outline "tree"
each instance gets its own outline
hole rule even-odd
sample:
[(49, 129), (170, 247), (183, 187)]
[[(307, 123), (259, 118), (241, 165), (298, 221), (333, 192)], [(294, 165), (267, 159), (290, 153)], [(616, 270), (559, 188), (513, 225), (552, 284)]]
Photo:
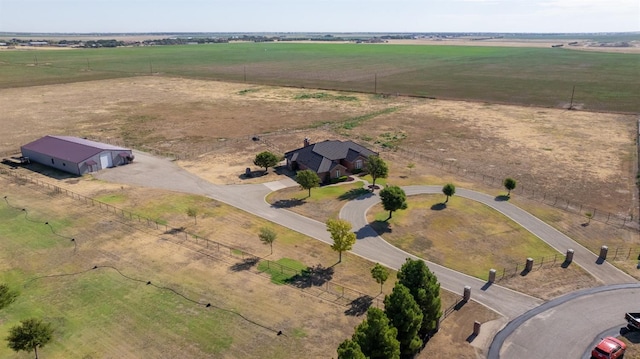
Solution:
[(391, 325), (388, 319), (382, 310), (374, 307), (370, 307), (367, 312), (367, 318), (361, 324), (357, 326), (352, 338), (352, 340), (360, 346), (362, 352), (367, 358), (374, 359), (399, 359), (400, 355), (400, 345), (397, 339), (397, 329)]
[(437, 329), (440, 318), (442, 314), (441, 309), (440, 286), (435, 275), (429, 270), (424, 261), (407, 258), (397, 275), (400, 283), (407, 287), (420, 308), (423, 315), (420, 331), (420, 335), (424, 336)]
[(53, 330), (50, 323), (46, 323), (36, 318), (32, 318), (21, 321), (21, 325), (12, 327), (7, 338), (9, 348), (17, 352), (20, 351), (29, 351), (34, 350), (36, 358), (38, 358), (37, 347), (41, 348), (45, 345), (50, 342), (52, 338)]
[(412, 172), (412, 169), (415, 168), (416, 164), (415, 166), (415, 163), (411, 162), (407, 164), (407, 168), (409, 169), (409, 174), (413, 173)]
[(272, 255), (273, 251), (272, 246), (274, 241), (276, 240), (277, 235), (274, 231), (269, 228), (265, 227), (261, 227), (260, 230), (259, 237), (261, 241), (265, 244), (269, 244), (270, 245), (271, 253)]
[(587, 212), (586, 211), (585, 216), (587, 219), (588, 220), (586, 224), (585, 225), (591, 224), (590, 223), (590, 222), (593, 217), (593, 213), (591, 212)]
[(371, 273), (372, 277), (381, 285), (381, 291), (380, 291), (382, 294), (382, 289), (383, 285), (386, 281), (387, 280), (389, 275), (389, 271), (383, 266), (378, 263), (377, 262), (373, 268), (372, 266)]
[(453, 196), (455, 193), (455, 185), (451, 183), (448, 183), (444, 185), (442, 191), (447, 197), (446, 196), (446, 201), (443, 203), (447, 203), (449, 199), (449, 197)]
[(265, 168), (265, 172), (268, 171), (268, 168), (277, 165), (280, 160), (280, 158), (274, 154), (268, 151), (264, 151), (258, 154), (257, 154), (254, 160), (254, 165)]
[(331, 247), (333, 250), (339, 252), (339, 264), (342, 260), (342, 252), (346, 251), (351, 250), (353, 246), (356, 242), (356, 237), (355, 233), (351, 232), (352, 227), (351, 223), (345, 220), (339, 219), (329, 219), (326, 223), (327, 227), (327, 231), (329, 231), (332, 239), (334, 243)]
[(311, 188), (319, 187), (320, 179), (315, 171), (307, 169), (307, 170), (298, 171), (296, 175), (295, 180), (303, 189), (308, 189), (308, 196), (311, 197)]
[(8, 286), (4, 284), (0, 284), (0, 309), (2, 309), (15, 301), (18, 295), (18, 292), (14, 291), (11, 290)]
[(194, 218), (195, 223), (197, 226), (197, 209), (192, 207), (188, 207), (190, 208), (187, 208), (186, 212), (188, 216)]
[(385, 313), (391, 324), (398, 330), (397, 337), (400, 344), (400, 352), (402, 357), (410, 358), (419, 351), (422, 345), (422, 341), (418, 335), (423, 319), (423, 315), (421, 310), (407, 287), (400, 283), (396, 283), (395, 287), (390, 295), (386, 296), (384, 301), (385, 307)]
[(397, 210), (407, 208), (406, 195), (404, 191), (400, 187), (396, 186), (388, 186), (383, 189), (380, 194), (381, 201), (385, 210), (389, 211), (389, 215), (387, 221), (392, 218), (392, 213)]
[(516, 184), (517, 184), (515, 179), (508, 177), (509, 178), (505, 178), (503, 182), (504, 187), (508, 190), (508, 192), (507, 196), (510, 196), (510, 192), (516, 188)]
[(346, 340), (342, 342), (339, 346), (337, 350), (338, 355), (338, 359), (368, 359), (362, 352), (360, 347), (357, 343), (350, 339), (346, 339)]
[(371, 176), (373, 181), (373, 188), (375, 188), (375, 183), (378, 178), (387, 178), (388, 174), (388, 167), (386, 163), (378, 156), (373, 155), (368, 157), (366, 164), (366, 168), (368, 172)]

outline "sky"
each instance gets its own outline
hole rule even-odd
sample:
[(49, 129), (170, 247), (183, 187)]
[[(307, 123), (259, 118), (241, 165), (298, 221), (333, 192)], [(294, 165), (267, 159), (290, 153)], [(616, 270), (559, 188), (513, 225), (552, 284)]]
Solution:
[(640, 31), (640, 0), (313, 0), (68, 0), (0, 0), (0, 32), (90, 33), (181, 32), (398, 32), (485, 32), (540, 33), (620, 32)]

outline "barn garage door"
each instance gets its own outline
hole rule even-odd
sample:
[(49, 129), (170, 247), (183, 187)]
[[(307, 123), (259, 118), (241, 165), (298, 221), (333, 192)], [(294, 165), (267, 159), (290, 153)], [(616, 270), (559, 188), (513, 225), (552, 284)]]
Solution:
[(111, 157), (108, 153), (106, 154), (102, 154), (100, 155), (100, 159), (101, 169), (112, 167), (112, 164)]

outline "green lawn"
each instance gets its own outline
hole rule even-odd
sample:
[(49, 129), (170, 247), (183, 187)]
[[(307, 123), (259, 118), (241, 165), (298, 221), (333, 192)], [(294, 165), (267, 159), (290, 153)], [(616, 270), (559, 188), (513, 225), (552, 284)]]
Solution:
[(258, 43), (241, 43), (192, 46), (168, 46), (102, 49), (81, 49), (66, 51), (5, 51), (0, 54), (0, 88), (81, 81), (152, 74), (279, 85), (299, 86), (363, 92), (396, 93), (443, 98), (451, 98), (557, 107), (570, 101), (572, 89), (576, 86), (574, 102), (581, 104), (587, 109), (609, 111), (640, 112), (640, 84), (637, 80), (640, 69), (640, 56), (632, 54), (575, 51), (566, 49), (490, 47), (334, 44)]

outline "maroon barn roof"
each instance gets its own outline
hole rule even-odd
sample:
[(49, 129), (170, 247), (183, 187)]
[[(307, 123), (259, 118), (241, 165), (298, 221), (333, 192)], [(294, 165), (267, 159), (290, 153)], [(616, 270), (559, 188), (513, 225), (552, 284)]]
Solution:
[(22, 148), (36, 152), (45, 154), (58, 159), (76, 163), (81, 162), (105, 150), (126, 151), (130, 151), (129, 149), (75, 137), (67, 136), (52, 136), (48, 135), (25, 145)]

